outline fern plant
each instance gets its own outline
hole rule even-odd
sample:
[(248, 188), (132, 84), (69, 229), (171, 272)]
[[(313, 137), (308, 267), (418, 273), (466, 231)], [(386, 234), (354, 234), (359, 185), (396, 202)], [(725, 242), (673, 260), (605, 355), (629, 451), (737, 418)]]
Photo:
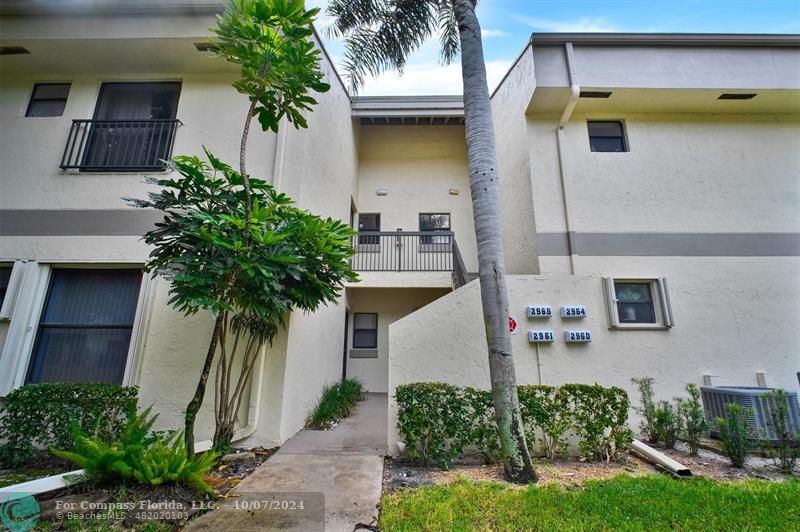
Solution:
[(170, 483), (181, 484), (212, 496), (216, 493), (203, 480), (202, 475), (212, 468), (219, 455), (211, 452), (189, 458), (181, 433), (172, 433), (166, 437), (150, 431), (158, 415), (152, 415), (150, 406), (138, 415), (132, 410), (128, 412), (126, 424), (118, 440), (108, 443), (81, 431), (75, 424), (72, 428), (74, 451), (50, 449), (55, 456), (68, 460), (83, 468), (88, 478), (98, 483), (127, 480), (153, 486)]

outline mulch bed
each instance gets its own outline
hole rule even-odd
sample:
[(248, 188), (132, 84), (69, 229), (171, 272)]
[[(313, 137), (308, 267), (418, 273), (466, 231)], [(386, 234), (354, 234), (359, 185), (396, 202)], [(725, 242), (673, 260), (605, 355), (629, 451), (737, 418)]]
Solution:
[[(128, 485), (98, 486), (82, 483), (71, 487), (37, 496), (41, 511), (40, 521), (49, 521), (49, 531), (74, 530), (74, 522), (71, 527), (64, 521), (65, 517), (56, 504), (57, 500), (63, 505), (73, 503), (79, 504), (85, 501), (98, 504), (122, 502), (134, 502), (146, 500), (156, 504), (162, 502), (166, 504), (176, 501), (188, 510), (189, 518), (166, 518), (158, 521), (159, 529), (180, 529), (189, 521), (205, 511), (199, 503), (212, 500), (209, 496), (181, 486), (148, 486), (132, 483)], [(224, 497), (237, 485), (275, 452), (278, 448), (268, 449), (259, 447), (251, 449), (232, 449), (230, 454), (247, 453), (247, 460), (234, 460), (219, 463), (203, 477), (220, 497)], [(152, 529), (153, 521), (142, 523), (129, 514), (124, 517), (102, 521), (113, 528), (136, 530), (141, 528)]]
[[(503, 483), (515, 489), (525, 486), (508, 483), (505, 478), (502, 464), (484, 464), (456, 463), (447, 471), (416, 465), (403, 460), (387, 458), (385, 462), (383, 485), (386, 491), (436, 484), (450, 484), (462, 476), (474, 481), (491, 481)], [(541, 484), (555, 483), (564, 488), (578, 487), (588, 480), (599, 480), (611, 478), (621, 474), (640, 476), (659, 472), (654, 465), (632, 454), (628, 454), (623, 463), (611, 462), (592, 463), (576, 460), (535, 460), (535, 466)], [(694, 475), (722, 481), (732, 481), (750, 478), (778, 481), (788, 478), (777, 471), (771, 460), (757, 456), (750, 456), (744, 469), (732, 468), (725, 456), (701, 448), (697, 457), (690, 456), (687, 448), (680, 442), (674, 450), (657, 449), (690, 468)]]

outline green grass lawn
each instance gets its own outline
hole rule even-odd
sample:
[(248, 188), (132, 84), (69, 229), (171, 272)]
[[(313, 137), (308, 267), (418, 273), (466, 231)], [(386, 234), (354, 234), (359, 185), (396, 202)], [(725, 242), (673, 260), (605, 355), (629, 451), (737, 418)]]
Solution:
[(383, 531), (412, 530), (538, 530), (554, 531), (567, 530), (778, 530), (783, 531), (800, 530), (800, 480), (777, 483), (762, 481), (718, 482), (700, 478), (677, 480), (661, 475), (631, 477), (623, 475), (610, 480), (587, 482), (583, 488), (566, 490), (554, 485), (513, 489), (498, 483), (476, 483), (463, 479), (446, 486), (430, 486), (383, 495), (379, 525)]

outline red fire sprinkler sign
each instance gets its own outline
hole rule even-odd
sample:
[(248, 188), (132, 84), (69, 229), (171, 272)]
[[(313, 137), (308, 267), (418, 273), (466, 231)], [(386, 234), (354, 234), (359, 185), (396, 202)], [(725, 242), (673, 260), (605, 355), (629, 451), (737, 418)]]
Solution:
[(512, 335), (518, 334), (519, 330), (517, 321), (514, 317), (510, 316), (509, 315), (508, 321), (509, 319), (509, 333)]

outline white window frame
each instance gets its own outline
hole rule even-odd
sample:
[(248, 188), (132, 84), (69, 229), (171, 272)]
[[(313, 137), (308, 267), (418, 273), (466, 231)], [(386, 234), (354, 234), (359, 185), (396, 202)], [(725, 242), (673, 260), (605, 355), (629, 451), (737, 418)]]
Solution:
[[(39, 325), (53, 269), (61, 268), (80, 269), (92, 268), (99, 269), (143, 268), (143, 263), (109, 263), (63, 262), (43, 264), (32, 261), (24, 262), (25, 270), (21, 275), (16, 301), (5, 342), (0, 353), (0, 398), (24, 385), (30, 365), (34, 343), (38, 334)], [(121, 385), (126, 386), (137, 384), (139, 371), (139, 356), (143, 342), (143, 321), (149, 310), (150, 276), (143, 272), (131, 334), (125, 369)]]
[[(664, 330), (674, 327), (674, 322), (666, 277), (602, 277), (605, 298), (609, 329), (628, 330)], [(649, 284), (653, 300), (655, 323), (625, 323), (620, 321), (615, 286), (616, 282)]]

